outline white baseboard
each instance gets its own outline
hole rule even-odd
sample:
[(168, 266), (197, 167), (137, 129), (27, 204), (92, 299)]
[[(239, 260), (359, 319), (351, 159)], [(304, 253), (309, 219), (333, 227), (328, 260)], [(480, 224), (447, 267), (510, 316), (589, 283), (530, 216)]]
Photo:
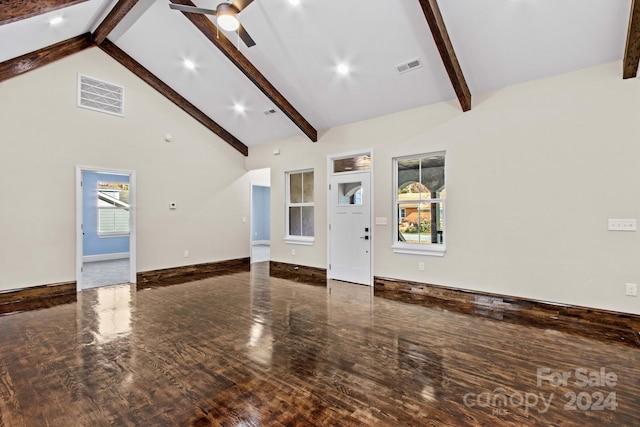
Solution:
[(129, 258), (130, 255), (129, 252), (124, 252), (120, 253), (115, 253), (96, 255), (83, 256), (83, 263), (91, 262), (104, 261), (112, 260), (123, 259)]
[(254, 240), (253, 242), (252, 240), (252, 245), (265, 245), (270, 246), (270, 240)]

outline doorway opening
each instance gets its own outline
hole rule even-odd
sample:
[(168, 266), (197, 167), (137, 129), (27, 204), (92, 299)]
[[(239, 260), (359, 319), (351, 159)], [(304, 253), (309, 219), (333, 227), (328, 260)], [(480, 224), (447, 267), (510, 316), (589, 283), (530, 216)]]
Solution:
[(76, 272), (77, 290), (126, 283), (136, 283), (135, 229), (135, 172), (110, 169), (76, 166)]
[(250, 263), (268, 262), (271, 258), (270, 253), (270, 246), (271, 242), (270, 235), (270, 210), (271, 206), (270, 201), (271, 197), (270, 178), (270, 168), (250, 171), (251, 189), (251, 220)]

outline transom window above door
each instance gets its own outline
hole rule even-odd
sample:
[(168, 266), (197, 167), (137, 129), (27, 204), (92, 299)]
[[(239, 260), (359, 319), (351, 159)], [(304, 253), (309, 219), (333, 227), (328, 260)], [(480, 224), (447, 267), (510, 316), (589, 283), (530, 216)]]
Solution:
[(361, 154), (353, 156), (335, 159), (333, 159), (333, 164), (332, 173), (338, 173), (371, 170), (371, 154)]

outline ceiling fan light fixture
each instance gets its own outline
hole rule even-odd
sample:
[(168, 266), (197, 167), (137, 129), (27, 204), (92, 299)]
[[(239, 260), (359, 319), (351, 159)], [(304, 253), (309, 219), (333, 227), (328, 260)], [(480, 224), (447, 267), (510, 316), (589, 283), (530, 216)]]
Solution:
[(237, 15), (238, 11), (233, 5), (226, 3), (222, 3), (217, 6), (216, 10), (217, 22), (219, 27), (226, 31), (235, 31), (239, 28), (240, 24)]

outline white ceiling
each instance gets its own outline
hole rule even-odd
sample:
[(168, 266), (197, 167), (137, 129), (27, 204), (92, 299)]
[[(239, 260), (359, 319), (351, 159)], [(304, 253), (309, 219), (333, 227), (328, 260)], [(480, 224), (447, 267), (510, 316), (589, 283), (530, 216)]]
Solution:
[[(418, 0), (300, 0), (299, 6), (292, 6), (288, 0), (256, 0), (240, 13), (241, 22), (258, 45), (248, 48), (240, 41), (239, 49), (318, 131), (339, 125), (456, 98), (432, 38)], [(439, 0), (442, 14), (472, 95), (514, 84), (622, 59), (628, 23), (631, 0)], [(169, 0), (141, 0), (134, 10), (108, 38), (119, 47), (248, 146), (303, 133), (282, 112), (269, 116), (263, 114), (275, 105), (178, 11), (168, 9)], [(58, 11), (0, 26), (0, 62), (94, 29), (116, 1), (110, 0), (91, 0)], [(399, 75), (395, 66), (419, 57), (424, 66)], [(335, 66), (343, 61), (352, 67), (350, 76), (337, 76)], [(193, 0), (197, 6), (213, 9), (220, 0)], [(56, 28), (48, 24), (50, 17), (64, 16), (64, 22)], [(191, 71), (184, 68), (183, 59), (194, 61), (196, 69)], [(233, 109), (235, 102), (244, 105), (248, 110), (240, 114)], [(235, 33), (228, 36), (237, 43)]]

